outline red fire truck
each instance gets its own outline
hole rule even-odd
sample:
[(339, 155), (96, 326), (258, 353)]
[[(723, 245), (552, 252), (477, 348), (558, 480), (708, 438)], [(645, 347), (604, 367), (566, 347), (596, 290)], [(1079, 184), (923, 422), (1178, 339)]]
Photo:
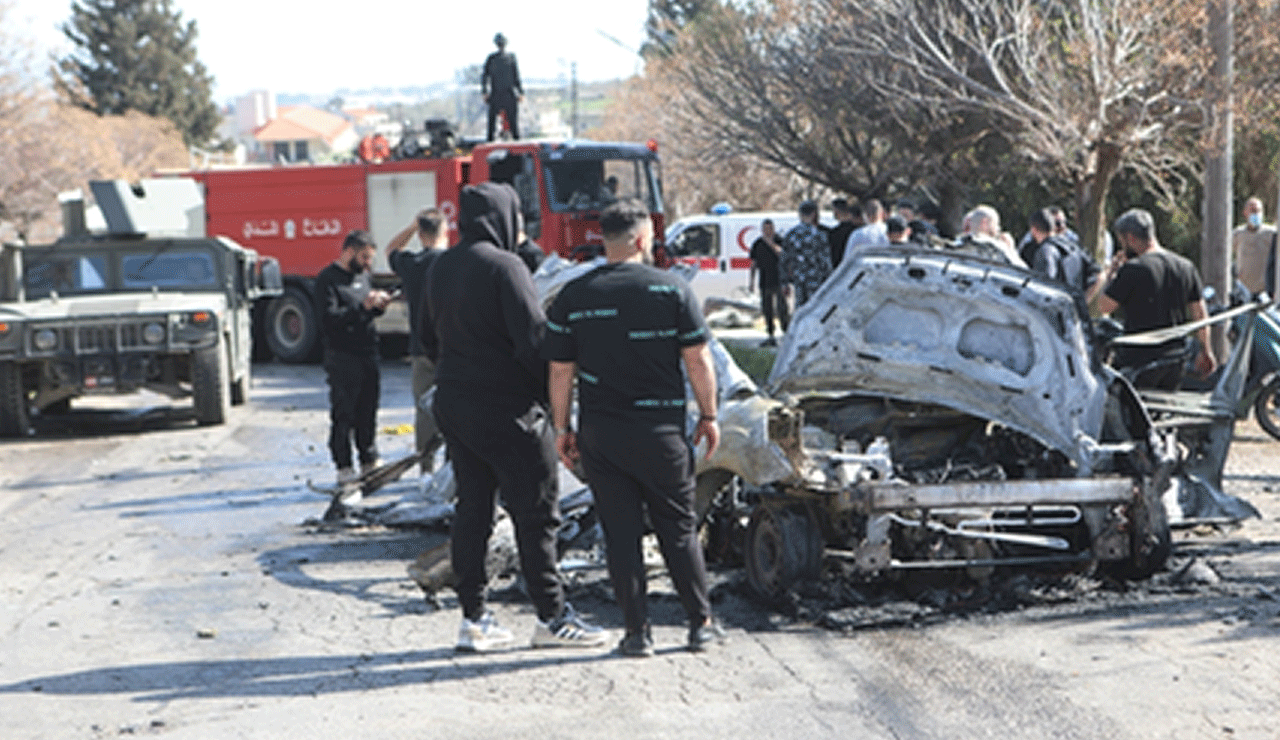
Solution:
[[(637, 197), (650, 206), (656, 235), (663, 234), (663, 208), (656, 142), (646, 144), (534, 140), (480, 144), (466, 152), (366, 163), (327, 166), (289, 165), (202, 170), (180, 173), (203, 183), (207, 234), (228, 236), (243, 245), (279, 260), (285, 283), (285, 293), (259, 309), (256, 318), (258, 343), (286, 362), (316, 360), (320, 350), (312, 293), (314, 276), (337, 256), (342, 237), (351, 229), (367, 229), (379, 246), (376, 279), (384, 287), (398, 282), (387, 266), (384, 245), (424, 207), (437, 206), (447, 215), (456, 239), (458, 195), (465, 184), (491, 180), (511, 183), (520, 195), (527, 233), (547, 252), (574, 258), (599, 247), (598, 215), (602, 206), (619, 197)], [(397, 302), (379, 322), (380, 332), (405, 335), (409, 326), (403, 302)]]

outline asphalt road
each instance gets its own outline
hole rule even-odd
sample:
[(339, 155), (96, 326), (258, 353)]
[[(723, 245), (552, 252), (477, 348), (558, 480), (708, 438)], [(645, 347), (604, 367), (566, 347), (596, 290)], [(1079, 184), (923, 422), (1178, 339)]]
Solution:
[[(0, 738), (96, 738), (134, 736), (185, 738), (633, 738), (1278, 738), (1280, 726), (1280, 444), (1242, 423), (1228, 469), (1228, 491), (1248, 496), (1265, 514), (1241, 527), (1179, 534), (1179, 554), (1212, 564), (1221, 584), (940, 620), (927, 626), (876, 628), (842, 634), (784, 617), (729, 588), (716, 591), (730, 644), (701, 656), (684, 652), (677, 604), (659, 594), (653, 604), (659, 655), (647, 660), (615, 658), (606, 650), (512, 650), (481, 656), (455, 656), (456, 608), (430, 609), (404, 572), (409, 560), (444, 534), (380, 529), (324, 532), (304, 523), (323, 512), (327, 500), (306, 488), (307, 479), (328, 482), (326, 394), (320, 367), (257, 366), (252, 401), (222, 427), (196, 428), (188, 411), (153, 397), (116, 400), (44, 429), (41, 437), (0, 443), (0, 718)], [(382, 427), (411, 423), (407, 363), (384, 364)], [(522, 639), (533, 632), (534, 615), (513, 589), (498, 594), (494, 610)], [(613, 629), (621, 616), (606, 598), (588, 598), (585, 610)], [(379, 438), (384, 459), (408, 452), (412, 435), (386, 433)]]

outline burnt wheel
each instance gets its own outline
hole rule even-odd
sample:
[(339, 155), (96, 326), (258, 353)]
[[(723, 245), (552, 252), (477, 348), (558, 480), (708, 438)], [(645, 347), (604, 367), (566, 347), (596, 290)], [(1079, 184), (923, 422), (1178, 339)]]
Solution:
[(1116, 578), (1130, 580), (1143, 580), (1163, 569), (1172, 549), (1172, 537), (1167, 515), (1160, 495), (1166, 485), (1154, 483), (1151, 479), (1143, 479), (1142, 494), (1129, 508), (1130, 526), (1130, 554), (1127, 559), (1104, 564), (1103, 571)]
[(1276, 374), (1264, 387), (1257, 399), (1254, 406), (1255, 416), (1261, 427), (1274, 438), (1280, 440), (1280, 374)]
[(748, 525), (744, 547), (744, 557), (748, 582), (757, 593), (768, 599), (780, 598), (799, 581), (816, 578), (820, 575), (824, 543), (819, 527), (807, 510), (802, 507), (786, 507), (764, 504), (755, 510)]

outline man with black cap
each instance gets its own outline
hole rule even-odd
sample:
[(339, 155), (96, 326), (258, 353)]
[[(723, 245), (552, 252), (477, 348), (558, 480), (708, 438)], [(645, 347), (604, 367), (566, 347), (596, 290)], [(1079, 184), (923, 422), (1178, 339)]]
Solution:
[(485, 651), (511, 643), (512, 633), (499, 625), (485, 604), (487, 543), (492, 531), (498, 489), (514, 524), (522, 572), (538, 618), (532, 641), (534, 647), (602, 645), (606, 639), (603, 630), (584, 621), (565, 600), (556, 562), (556, 534), (560, 525), (555, 440), (547, 409), (547, 371), (539, 353), (546, 321), (527, 266), (516, 254), (518, 196), (510, 185), (488, 182), (463, 188), (460, 199), (460, 243), (437, 256), (428, 274), (424, 306), (437, 348), (434, 412), (454, 468), (457, 487), (450, 556), (456, 580), (455, 589), (463, 614), (457, 645), (459, 651)]
[(800, 223), (788, 230), (782, 241), (782, 251), (780, 263), (782, 282), (791, 284), (794, 289), (796, 310), (813, 295), (832, 272), (830, 245), (826, 235), (818, 228), (818, 208), (816, 202), (807, 199), (798, 206)]
[(487, 57), (483, 68), (481, 80), (482, 95), (488, 107), (487, 141), (493, 141), (495, 137), (495, 124), (500, 111), (504, 113), (513, 140), (519, 139), (518, 105), (524, 96), (515, 54), (504, 51), (507, 41), (505, 34), (497, 33), (493, 40), (498, 49)]
[(910, 240), (912, 231), (906, 219), (896, 214), (889, 217), (885, 220), (886, 234), (889, 244), (907, 244)]

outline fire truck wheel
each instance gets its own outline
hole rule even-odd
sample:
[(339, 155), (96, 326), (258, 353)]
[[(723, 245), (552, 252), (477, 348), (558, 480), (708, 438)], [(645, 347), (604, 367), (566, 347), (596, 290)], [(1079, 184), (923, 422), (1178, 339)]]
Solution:
[(197, 423), (201, 425), (213, 425), (225, 423), (230, 411), (230, 385), (227, 359), (223, 343), (220, 338), (215, 346), (195, 351), (193, 356), (192, 379), (192, 387), (194, 406)]
[(283, 362), (300, 363), (319, 360), (320, 348), (318, 326), (310, 296), (299, 287), (289, 286), (280, 297), (276, 297), (268, 306), (266, 327), (267, 341), (273, 354)]
[(21, 371), (16, 363), (0, 363), (0, 437), (17, 437), (26, 435), (29, 427), (29, 413), (25, 389), (23, 385)]

